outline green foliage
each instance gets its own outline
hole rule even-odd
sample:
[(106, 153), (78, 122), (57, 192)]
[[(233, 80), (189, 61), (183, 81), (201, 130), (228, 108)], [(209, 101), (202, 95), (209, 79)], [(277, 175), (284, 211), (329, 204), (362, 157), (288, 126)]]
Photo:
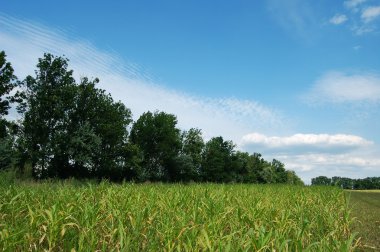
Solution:
[(336, 176), (331, 178), (331, 179), (324, 176), (318, 176), (320, 177), (313, 178), (312, 181), (312, 185), (327, 185), (336, 186), (340, 187), (344, 189), (354, 189), (363, 190), (367, 189), (371, 190), (376, 189), (380, 189), (380, 177), (369, 177), (362, 179), (354, 179), (342, 177), (338, 177)]
[(176, 181), (180, 179), (179, 175), (180, 171), (175, 165), (175, 160), (177, 157), (181, 148), (180, 130), (176, 128), (177, 120), (175, 116), (164, 112), (160, 112), (156, 111), (155, 113), (147, 112), (141, 115), (139, 119), (133, 124), (130, 137), (131, 142), (139, 147), (143, 154), (143, 160), (142, 164), (143, 168), (143, 177), (147, 180), (158, 181), (156, 180), (167, 181)]
[[(187, 159), (187, 169), (186, 175), (183, 175), (183, 180), (199, 180), (200, 173), (201, 169), (202, 159), (202, 153), (205, 145), (204, 141), (202, 137), (202, 133), (200, 129), (192, 128), (188, 131), (184, 131), (182, 134), (182, 151), (181, 149), (182, 159)], [(190, 165), (190, 161), (191, 163), (193, 165)]]
[(325, 176), (319, 176), (315, 178), (312, 178), (311, 183), (313, 185), (331, 185), (331, 179)]
[(25, 176), (25, 167), (31, 165), (31, 172), (34, 178), (85, 178), (108, 179), (114, 181), (153, 181), (176, 182), (202, 181), (227, 183), (231, 182), (248, 183), (279, 183), (300, 184), (300, 179), (293, 173), (285, 170), (284, 164), (275, 159), (271, 162), (266, 161), (257, 153), (250, 155), (245, 152), (236, 151), (232, 141), (225, 141), (221, 136), (213, 138), (205, 144), (200, 129), (193, 128), (182, 132), (178, 129), (176, 116), (162, 112), (146, 112), (133, 124), (130, 136), (128, 131), (132, 120), (131, 112), (123, 103), (114, 101), (112, 97), (103, 90), (96, 88), (97, 78), (91, 80), (83, 76), (78, 83), (73, 77), (73, 71), (68, 68), (68, 59), (47, 54), (38, 60), (35, 76), (28, 76), (21, 82), (16, 82), (12, 67), (5, 59), (5, 52), (0, 52), (0, 65), (1, 97), (8, 94), (18, 84), (16, 95), (1, 100), (0, 115), (6, 114), (9, 107), (9, 101), (18, 103), (17, 110), (24, 117), (20, 124), (10, 123), (0, 117), (0, 169), (14, 165), (20, 166), (20, 173)]
[(0, 170), (11, 168), (13, 156), (14, 155), (13, 146), (13, 140), (10, 136), (6, 136), (8, 137), (0, 138)]
[[(12, 169), (8, 169), (2, 170), (0, 168), (0, 188), (6, 188), (17, 183), (17, 173), (16, 171)], [(0, 214), (1, 212), (1, 206), (0, 207)], [(0, 199), (0, 203), (1, 205), (1, 200)], [(1, 227), (0, 229), (1, 231)]]
[(109, 178), (115, 180), (121, 180), (125, 169), (127, 169), (125, 159), (126, 155), (124, 152), (126, 148), (128, 135), (127, 126), (132, 122), (131, 117), (131, 111), (120, 102), (114, 102), (111, 96), (104, 91), (96, 88), (95, 86), (98, 80), (90, 81), (86, 78), (82, 78), (81, 82), (77, 88), (78, 90), (75, 98), (76, 108), (72, 113), (70, 118), (71, 124), (70, 131), (72, 135), (77, 134), (83, 147), (78, 150), (74, 144), (71, 148), (73, 154), (70, 158), (77, 168), (89, 172), (90, 177)]
[(252, 172), (249, 154), (247, 152), (243, 152), (237, 151), (237, 152), (231, 154), (231, 170), (233, 171), (234, 175), (234, 182), (245, 183), (252, 183)]
[(34, 176), (39, 177), (52, 177), (61, 175), (68, 167), (68, 159), (65, 152), (68, 148), (69, 135), (67, 129), (70, 122), (69, 117), (69, 111), (73, 110), (74, 106), (75, 88), (75, 81), (72, 75), (72, 71), (67, 69), (67, 59), (56, 57), (46, 53), (43, 58), (39, 59), (37, 66), (36, 77), (29, 76), (20, 84), (23, 91), (20, 97), (25, 98), (22, 103), (22, 107), (25, 112), (23, 124), (23, 140), (29, 156), (32, 162)]
[(191, 156), (187, 154), (180, 154), (174, 158), (172, 166), (176, 167), (176, 176), (177, 180), (176, 181), (186, 182), (199, 180), (199, 174), (193, 160), (192, 156)]
[(287, 181), (287, 174), (285, 169), (285, 165), (281, 162), (275, 159), (274, 158), (271, 164), (271, 165), (273, 168), (275, 175), (275, 183), (286, 183)]
[(5, 251), (169, 251), (353, 251), (357, 245), (351, 230), (351, 218), (343, 191), (336, 188), (316, 187), (303, 187), (279, 185), (240, 185), (192, 184), (188, 185), (174, 184), (111, 184), (106, 182), (81, 184), (74, 180), (34, 183), (8, 183), (0, 187), (0, 250)]
[(16, 78), (13, 73), (14, 71), (11, 65), (11, 63), (7, 62), (5, 52), (1, 50), (0, 55), (0, 170), (10, 168), (12, 165), (14, 153), (13, 143), (14, 145), (14, 139), (11, 132), (13, 125), (2, 117), (8, 115), (8, 111), (10, 106), (11, 97), (6, 96), (13, 90), (15, 86)]
[(226, 182), (233, 181), (234, 171), (231, 170), (232, 158), (234, 151), (234, 144), (230, 141), (224, 141), (222, 137), (215, 137), (211, 139), (206, 143), (203, 155), (201, 171), (201, 175), (204, 181), (217, 182)]
[[(12, 90), (15, 86), (16, 77), (13, 75), (14, 71), (10, 63), (6, 61), (6, 56), (4, 51), (0, 51), (0, 118), (1, 120), (3, 116), (8, 114), (8, 111), (10, 107), (10, 97), (6, 97)], [(3, 130), (1, 127), (0, 131), (3, 132)]]
[(128, 135), (127, 126), (131, 121), (131, 112), (122, 103), (113, 101), (112, 97), (94, 86), (99, 80), (90, 81), (86, 78), (82, 78), (80, 84), (77, 84), (72, 76), (73, 71), (68, 69), (68, 60), (61, 57), (55, 57), (50, 54), (46, 54), (39, 61), (37, 65), (36, 77), (29, 76), (20, 84), (24, 91), (18, 94), (23, 100), (20, 107), (24, 110), (23, 133), (20, 137), (20, 141), (26, 150), (26, 154), (32, 160), (33, 174), (37, 178), (55, 177), (66, 178), (71, 176), (78, 177), (95, 177), (120, 178), (121, 170), (125, 168), (123, 161), (123, 151)]
[(287, 182), (288, 184), (297, 185), (304, 185), (303, 181), (298, 177), (294, 171), (291, 171), (287, 170), (286, 172), (287, 178)]

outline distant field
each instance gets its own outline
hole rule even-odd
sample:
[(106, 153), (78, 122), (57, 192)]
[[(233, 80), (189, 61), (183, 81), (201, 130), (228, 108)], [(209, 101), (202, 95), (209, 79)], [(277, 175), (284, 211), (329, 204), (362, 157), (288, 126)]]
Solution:
[(354, 231), (359, 233), (360, 238), (361, 236), (360, 248), (361, 250), (370, 251), (380, 251), (380, 190), (371, 190), (355, 191), (349, 190), (351, 191), (347, 191), (347, 195), (350, 199), (350, 205), (352, 208), (352, 215), (357, 218), (357, 220), (354, 225)]
[(329, 187), (305, 187), (266, 185), (226, 185), (204, 184), (177, 185), (155, 184), (111, 184), (106, 182), (81, 184), (74, 181), (58, 182), (4, 184), (0, 186), (0, 250), (9, 251), (100, 251), (217, 251), (353, 251), (354, 241), (349, 225), (351, 220), (343, 191)]

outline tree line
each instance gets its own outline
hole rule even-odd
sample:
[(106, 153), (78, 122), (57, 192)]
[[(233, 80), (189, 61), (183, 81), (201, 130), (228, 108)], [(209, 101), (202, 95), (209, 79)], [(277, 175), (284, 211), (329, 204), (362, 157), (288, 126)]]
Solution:
[(338, 186), (344, 189), (356, 189), (360, 190), (367, 189), (380, 189), (380, 177), (369, 177), (362, 179), (354, 179), (342, 177), (335, 176), (331, 178), (329, 178), (325, 176), (319, 176), (317, 177), (312, 179), (311, 182), (312, 186), (313, 185)]
[[(47, 53), (39, 59), (34, 76), (28, 76), (23, 80), (18, 80), (11, 65), (6, 59), (5, 52), (0, 52), (0, 169), (15, 167), (24, 174), (29, 168), (33, 177), (37, 179), (48, 178), (85, 178), (108, 179), (114, 181), (148, 181), (181, 182), (193, 181), (206, 182), (275, 183), (304, 184), (294, 171), (286, 170), (283, 163), (275, 159), (266, 162), (259, 153), (250, 154), (246, 152), (237, 151), (232, 141), (224, 140), (222, 136), (214, 137), (205, 143), (200, 129), (194, 128), (184, 131), (177, 128), (177, 116), (160, 111), (148, 112), (144, 113), (134, 122), (129, 108), (119, 101), (114, 101), (111, 95), (96, 87), (100, 79), (83, 77), (77, 82), (73, 76), (73, 71), (68, 68), (68, 59)], [(9, 112), (12, 102), (21, 116), (19, 121), (9, 121), (4, 118)]]

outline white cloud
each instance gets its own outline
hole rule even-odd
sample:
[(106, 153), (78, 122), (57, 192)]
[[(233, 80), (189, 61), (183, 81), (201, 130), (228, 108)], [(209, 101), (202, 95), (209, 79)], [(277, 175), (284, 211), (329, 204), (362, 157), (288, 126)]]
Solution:
[(338, 25), (343, 23), (347, 21), (348, 19), (346, 15), (342, 14), (337, 14), (333, 16), (329, 21), (331, 23), (335, 25)]
[[(368, 1), (364, 0), (349, 0), (344, 2), (344, 6), (352, 12), (349, 13), (345, 13), (346, 20), (342, 17), (340, 20), (338, 15), (335, 15), (331, 20), (330, 18), (330, 23), (336, 24), (334, 22), (338, 23), (342, 20), (344, 22), (350, 19), (349, 26), (354, 35), (360, 36), (371, 33), (377, 32), (378, 28), (375, 22), (370, 22), (374, 20), (380, 15), (380, 6), (370, 6), (362, 4)], [(337, 17), (336, 19), (333, 18)]]
[(367, 1), (365, 0), (347, 0), (349, 1), (344, 1), (344, 5), (346, 8), (353, 9), (355, 10), (358, 6)]
[(160, 110), (177, 115), (179, 126), (185, 129), (192, 127), (198, 127), (202, 129), (206, 138), (219, 135), (234, 141), (238, 140), (244, 132), (249, 132), (253, 130), (263, 130), (273, 127), (281, 127), (281, 120), (277, 112), (255, 101), (232, 98), (210, 98), (187, 94), (159, 85), (135, 64), (126, 63), (116, 55), (99, 49), (89, 42), (79, 39), (65, 31), (48, 27), (26, 20), (19, 20), (6, 15), (0, 15), (0, 49), (6, 51), (7, 57), (14, 67), (16, 75), (21, 79), (29, 74), (33, 75), (37, 59), (43, 56), (43, 52), (50, 52), (56, 55), (64, 55), (70, 59), (69, 67), (73, 69), (77, 79), (82, 76), (95, 77), (100, 77), (99, 87), (111, 93), (115, 100), (121, 100), (132, 110), (135, 120), (141, 114), (146, 111)]
[(276, 136), (268, 136), (257, 133), (251, 133), (243, 136), (241, 144), (246, 148), (251, 149), (262, 149), (268, 152), (285, 153), (295, 152), (298, 153), (323, 152), (342, 152), (353, 149), (370, 146), (374, 143), (361, 137), (353, 135), (339, 134), (332, 135), (326, 134), (296, 134), (289, 136), (282, 137)]
[(323, 175), (329, 177), (338, 176), (356, 178), (362, 178), (370, 176), (378, 176), (380, 171), (380, 159), (378, 156), (378, 149), (374, 142), (370, 141), (359, 136), (343, 134), (296, 134), (289, 136), (268, 136), (258, 133), (253, 133), (244, 136), (240, 144), (240, 148), (253, 152), (259, 151), (268, 160), (275, 158), (284, 163), (286, 168), (294, 171), (309, 185), (312, 178)]
[(380, 6), (370, 6), (372, 7), (368, 7), (362, 11), (361, 17), (364, 22), (367, 23), (372, 21), (380, 16)]
[(252, 133), (243, 137), (243, 140), (254, 143), (260, 143), (268, 146), (269, 147), (280, 147), (284, 146), (289, 147), (289, 146), (308, 145), (323, 145), (346, 146), (359, 146), (371, 144), (372, 143), (358, 136), (342, 134), (331, 135), (327, 134), (295, 134), (291, 136), (287, 137), (275, 137), (277, 136), (270, 137), (257, 133)]
[(354, 34), (359, 36), (374, 32), (377, 29), (374, 26), (366, 24), (362, 24), (364, 25), (355, 25), (351, 27), (351, 29), (354, 33)]
[(380, 168), (380, 160), (377, 156), (348, 154), (322, 154), (317, 154), (287, 155), (278, 156), (279, 159), (284, 162), (287, 168), (293, 170), (303, 178), (305, 182), (309, 184), (311, 182), (311, 178), (323, 175), (329, 177), (337, 176), (355, 178), (361, 178), (373, 176), (379, 176)]
[(348, 102), (355, 103), (361, 102), (374, 103), (380, 102), (380, 75), (372, 73), (354, 74), (350, 74), (334, 71), (325, 74), (315, 82), (310, 92), (304, 97), (307, 102), (315, 104), (316, 103), (344, 103)]

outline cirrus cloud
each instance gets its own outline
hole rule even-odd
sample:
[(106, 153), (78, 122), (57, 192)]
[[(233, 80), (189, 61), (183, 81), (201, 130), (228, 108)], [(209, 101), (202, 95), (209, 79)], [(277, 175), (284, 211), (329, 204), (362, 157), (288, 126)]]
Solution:
[(349, 9), (357, 10), (356, 8), (363, 3), (367, 1), (365, 0), (346, 0), (348, 1), (344, 1), (344, 6)]

